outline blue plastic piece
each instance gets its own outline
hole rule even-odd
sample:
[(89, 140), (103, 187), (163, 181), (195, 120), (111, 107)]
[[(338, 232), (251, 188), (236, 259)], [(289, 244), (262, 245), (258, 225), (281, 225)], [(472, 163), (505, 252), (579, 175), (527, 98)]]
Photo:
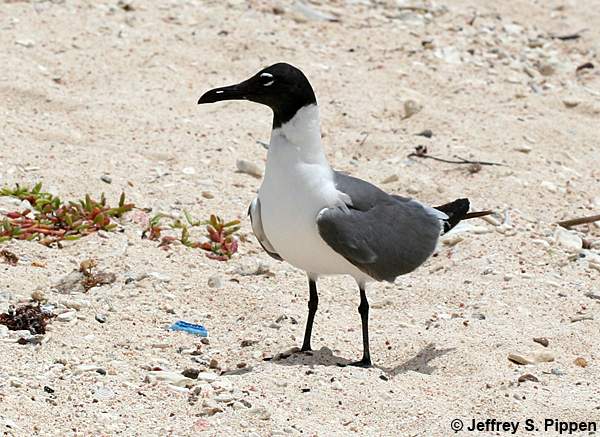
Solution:
[(208, 332), (204, 326), (202, 325), (189, 323), (184, 321), (179, 320), (169, 327), (169, 330), (174, 331), (183, 331), (191, 334), (196, 335), (203, 337), (208, 337)]

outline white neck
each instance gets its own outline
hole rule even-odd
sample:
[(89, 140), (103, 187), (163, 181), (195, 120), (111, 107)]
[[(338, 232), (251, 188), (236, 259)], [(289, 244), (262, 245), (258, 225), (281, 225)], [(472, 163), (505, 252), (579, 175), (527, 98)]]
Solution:
[(267, 161), (267, 167), (270, 161), (281, 161), (282, 154), (287, 157), (286, 161), (290, 160), (300, 162), (311, 164), (315, 164), (329, 167), (328, 163), (321, 144), (321, 136), (318, 106), (315, 103), (301, 108), (289, 121), (281, 125), (281, 127), (273, 129), (271, 137)]

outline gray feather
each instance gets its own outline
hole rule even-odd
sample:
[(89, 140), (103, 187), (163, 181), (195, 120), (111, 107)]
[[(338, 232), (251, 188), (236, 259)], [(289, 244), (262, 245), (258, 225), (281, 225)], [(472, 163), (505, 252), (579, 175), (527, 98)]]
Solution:
[(375, 186), (359, 179), (336, 172), (335, 177), (336, 188), (347, 195), (351, 200), (348, 211), (344, 212), (338, 208), (327, 208), (321, 211), (317, 219), (319, 233), (326, 243), (349, 261), (374, 279), (392, 281), (398, 276), (411, 272), (423, 263), (434, 251), (440, 234), (441, 226), (439, 218), (418, 202), (411, 199), (389, 195)]
[(251, 203), (248, 210), (248, 214), (250, 218), (253, 231), (259, 243), (262, 247), (270, 256), (279, 261), (284, 261), (278, 254), (268, 239), (265, 233), (263, 228), (261, 216), (260, 201), (257, 196)]

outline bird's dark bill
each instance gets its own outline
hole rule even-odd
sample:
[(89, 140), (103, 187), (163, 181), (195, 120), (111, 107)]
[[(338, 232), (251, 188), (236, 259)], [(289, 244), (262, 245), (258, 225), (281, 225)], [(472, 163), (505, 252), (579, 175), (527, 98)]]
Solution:
[(197, 104), (211, 103), (228, 100), (247, 100), (247, 90), (244, 83), (223, 87), (213, 89), (208, 91), (200, 97)]

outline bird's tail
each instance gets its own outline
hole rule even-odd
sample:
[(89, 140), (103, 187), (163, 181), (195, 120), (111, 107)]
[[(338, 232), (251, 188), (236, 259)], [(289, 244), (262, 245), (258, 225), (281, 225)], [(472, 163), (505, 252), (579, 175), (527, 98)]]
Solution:
[(473, 218), (480, 217), (492, 214), (492, 211), (487, 210), (485, 211), (469, 212), (470, 204), (469, 199), (464, 198), (439, 206), (435, 207), (435, 209), (444, 213), (449, 217), (443, 221), (444, 233), (446, 233), (456, 226), (460, 221)]

